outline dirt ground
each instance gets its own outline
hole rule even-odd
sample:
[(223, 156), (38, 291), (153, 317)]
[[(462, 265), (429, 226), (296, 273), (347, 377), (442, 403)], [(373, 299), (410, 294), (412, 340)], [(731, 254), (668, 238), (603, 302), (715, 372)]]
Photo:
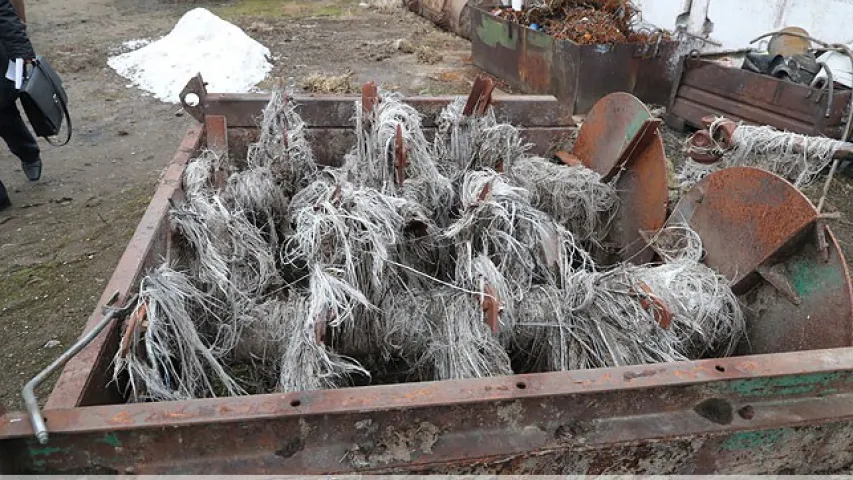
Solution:
[[(167, 33), (188, 8), (202, 6), (239, 25), (273, 51), (275, 70), (266, 86), (280, 78), (299, 86), (312, 74), (350, 75), (353, 86), (372, 79), (391, 89), (414, 94), (445, 94), (466, 92), (477, 71), (471, 64), (468, 42), (439, 31), (423, 19), (402, 10), (386, 11), (360, 7), (357, 0), (238, 0), (223, 4), (166, 5), (153, 0), (26, 0), (30, 34), (38, 52), (48, 57), (63, 76), (70, 96), (76, 136), (70, 145), (60, 149), (43, 144), (44, 174), (40, 183), (28, 183), (14, 157), (4, 148), (0, 148), (0, 176), (10, 189), (14, 206), (0, 216), (0, 403), (11, 409), (22, 408), (19, 393), (25, 382), (69, 346), (81, 331), (145, 209), (161, 173), (192, 120), (175, 105), (166, 105), (144, 95), (107, 67), (107, 56), (118, 52), (122, 41), (141, 38), (156, 38)], [(849, 211), (853, 186), (844, 178), (836, 183), (826, 211)], [(847, 215), (833, 225), (845, 250), (850, 251), (853, 226)], [(666, 130), (668, 153), (677, 158), (683, 136)], [(39, 393), (43, 400), (53, 384), (47, 383)]]

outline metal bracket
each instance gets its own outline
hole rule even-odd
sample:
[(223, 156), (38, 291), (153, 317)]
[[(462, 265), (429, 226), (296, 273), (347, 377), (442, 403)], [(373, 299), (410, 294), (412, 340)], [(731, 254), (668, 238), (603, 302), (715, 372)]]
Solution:
[(227, 155), (229, 151), (227, 129), (227, 121), (225, 116), (215, 115), (205, 115), (204, 121), (207, 143), (209, 149), (221, 155)]
[(625, 146), (611, 171), (606, 175), (602, 177), (602, 181), (607, 182), (611, 180), (621, 171), (626, 168), (633, 159), (647, 147), (655, 137), (662, 122), (659, 118), (646, 119), (635, 136), (632, 137), (629, 143)]
[(184, 109), (188, 113), (200, 123), (204, 123), (205, 111), (205, 107), (208, 94), (205, 83), (200, 73), (188, 81), (187, 85), (183, 88), (179, 96), (180, 101)]
[(407, 154), (403, 134), (402, 127), (399, 123), (396, 129), (394, 159), (394, 168), (396, 175), (397, 188), (401, 193), (403, 188), (403, 184), (405, 180), (405, 171), (407, 164)]
[(379, 96), (376, 83), (371, 81), (364, 84), (362, 88), (362, 110), (364, 114), (371, 114), (379, 102)]
[(463, 111), (463, 115), (467, 117), (475, 114), (479, 116), (484, 115), (492, 101), (492, 96), (495, 86), (494, 81), (489, 77), (478, 76), (475, 80)]
[(121, 309), (113, 306), (119, 299), (120, 294), (117, 290), (106, 303), (103, 309), (103, 319), (58, 358), (27, 383), (22, 391), (22, 396), (36, 436), (40, 444), (45, 445), (48, 440), (48, 431), (34, 392), (36, 388), (61, 367), (75, 356), (97, 337), (114, 319), (124, 317), (132, 311), (139, 295), (134, 294)]
[(801, 305), (802, 301), (789, 281), (786, 275), (781, 270), (785, 267), (779, 264), (770, 266), (759, 265), (756, 270), (758, 274), (778, 291), (795, 305)]

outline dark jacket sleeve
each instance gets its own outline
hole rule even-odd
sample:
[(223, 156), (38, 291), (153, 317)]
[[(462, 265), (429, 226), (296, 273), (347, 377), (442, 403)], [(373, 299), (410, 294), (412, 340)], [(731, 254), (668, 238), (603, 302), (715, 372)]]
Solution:
[[(26, 28), (20, 20), (10, 0), (0, 0), (0, 42), (2, 42), (6, 55), (10, 58), (16, 58), (31, 59), (35, 58), (35, 53), (27, 34)], [(0, 68), (6, 68), (1, 65)]]

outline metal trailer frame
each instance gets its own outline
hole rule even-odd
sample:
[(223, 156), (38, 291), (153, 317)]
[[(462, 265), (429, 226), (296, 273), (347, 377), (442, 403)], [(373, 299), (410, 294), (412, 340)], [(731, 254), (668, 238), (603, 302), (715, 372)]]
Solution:
[(668, 104), (668, 110), (665, 120), (670, 127), (683, 131), (687, 126), (700, 129), (705, 127), (703, 119), (709, 116), (721, 116), (751, 124), (766, 125), (796, 133), (841, 138), (844, 132), (853, 93), (850, 89), (837, 89), (831, 94), (816, 88), (789, 82), (738, 68), (727, 67), (702, 57), (686, 56), (680, 62), (680, 66)]
[[(176, 402), (126, 404), (114, 385), (108, 385), (108, 367), (118, 346), (119, 326), (114, 323), (66, 366), (42, 413), (51, 435), (48, 445), (38, 444), (26, 413), (10, 412), (0, 417), (0, 473), (234, 474), (471, 473), (822, 473), (848, 468), (853, 462), (853, 340), (837, 337), (838, 349), (808, 350), (827, 343), (822, 339), (787, 346), (792, 352), (677, 363), (467, 380), (415, 383)], [(157, 190), (86, 328), (91, 329), (101, 319), (100, 308), (116, 290), (124, 299), (135, 291), (142, 273), (170, 248), (169, 203), (181, 196), (181, 176), (187, 162), (204, 146), (227, 147), (238, 154), (255, 135), (254, 122), (266, 99), (258, 95), (207, 94), (200, 79), (186, 91), (199, 94), (199, 105), (187, 109), (204, 124), (190, 129), (161, 180)], [(536, 138), (552, 138), (572, 131), (570, 116), (553, 97), (497, 97), (494, 103), (500, 117), (514, 121), (543, 151), (551, 145)], [(355, 98), (300, 97), (301, 110), (317, 147), (326, 152), (341, 151), (353, 137), (348, 127)], [(409, 100), (427, 115), (425, 126), (449, 98)]]

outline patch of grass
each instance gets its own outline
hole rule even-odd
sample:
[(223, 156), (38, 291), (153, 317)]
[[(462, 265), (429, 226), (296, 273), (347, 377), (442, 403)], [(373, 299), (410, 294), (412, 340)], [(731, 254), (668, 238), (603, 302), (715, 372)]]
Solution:
[(57, 268), (62, 266), (62, 262), (56, 260), (29, 267), (24, 267), (9, 274), (8, 280), (12, 283), (12, 287), (19, 289), (27, 285), (33, 279), (39, 280), (40, 284), (43, 280), (53, 278)]
[(226, 19), (231, 20), (248, 17), (261, 17), (267, 19), (277, 19), (286, 18), (293, 19), (313, 17), (339, 17), (344, 16), (352, 5), (352, 1), (340, 0), (237, 0), (232, 3), (215, 8), (214, 13)]

